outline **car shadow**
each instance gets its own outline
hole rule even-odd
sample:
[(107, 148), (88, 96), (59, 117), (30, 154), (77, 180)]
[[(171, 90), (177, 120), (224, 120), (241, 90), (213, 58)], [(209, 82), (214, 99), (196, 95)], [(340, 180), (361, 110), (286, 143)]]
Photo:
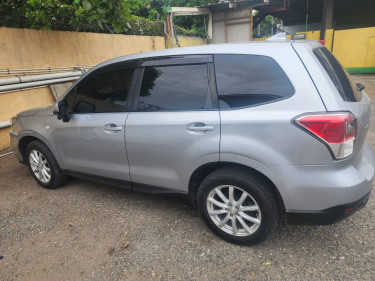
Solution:
[[(96, 196), (105, 196), (109, 200), (119, 200), (131, 204), (131, 202), (136, 201), (141, 211), (147, 206), (147, 211), (158, 210), (161, 216), (170, 216), (176, 213), (176, 220), (183, 216), (185, 223), (192, 224), (193, 229), (195, 227), (198, 221), (200, 236), (205, 236), (204, 241), (211, 245), (215, 243), (223, 243), (229, 247), (244, 247), (230, 244), (225, 242), (217, 236), (213, 235), (200, 218), (197, 210), (189, 201), (187, 195), (175, 194), (154, 194), (137, 192), (122, 188), (76, 179), (71, 179), (62, 189), (66, 190), (79, 188)], [(326, 251), (331, 248), (339, 247), (342, 239), (346, 237), (346, 228), (354, 226), (355, 220), (348, 219), (333, 225), (323, 226), (308, 226), (288, 225), (285, 220), (281, 220), (278, 225), (275, 232), (263, 243), (253, 246), (253, 249), (268, 249), (266, 248), (293, 249), (298, 244), (303, 244), (307, 249), (311, 248)]]

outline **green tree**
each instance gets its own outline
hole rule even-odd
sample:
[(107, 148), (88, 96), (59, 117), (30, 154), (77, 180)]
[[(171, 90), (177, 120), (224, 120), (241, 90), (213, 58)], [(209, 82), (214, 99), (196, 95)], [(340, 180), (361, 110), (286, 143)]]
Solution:
[[(273, 29), (273, 34), (276, 34), (277, 28), (277, 24), (280, 24), (280, 19), (275, 17), (274, 16), (273, 25), (272, 24), (272, 16), (270, 15), (268, 15), (261, 21), (260, 26), (260, 35), (258, 35), (258, 30), (259, 32), (258, 26), (254, 27), (254, 37), (268, 37), (272, 35), (272, 31)], [(254, 15), (255, 16), (258, 12), (256, 11)]]
[[(199, 16), (181, 16), (173, 18), (176, 25), (188, 30), (191, 30), (192, 34), (197, 36), (206, 37), (206, 31), (205, 22), (207, 22), (207, 17), (201, 15)], [(174, 7), (192, 7), (205, 5), (212, 2), (216, 2), (218, 1), (206, 0), (164, 0), (165, 6)]]
[(42, 29), (65, 30), (104, 32), (113, 32), (120, 33), (128, 30), (131, 27), (128, 21), (131, 17), (130, 3), (126, 0), (39, 0), (28, 0), (26, 8), (26, 16), (32, 24), (31, 28)]
[[(0, 3), (0, 26), (15, 27), (21, 27), (52, 30), (82, 31), (106, 33), (117, 33), (147, 35), (163, 35), (163, 24), (155, 21), (165, 19), (165, 7), (180, 6), (190, 7), (203, 5), (216, 0), (2, 0)], [(196, 35), (206, 37), (205, 20), (204, 16), (180, 16), (174, 18), (177, 34), (182, 35)]]
[(29, 21), (25, 16), (26, 12), (26, 0), (1, 0), (0, 5), (0, 26), (11, 27), (15, 27), (22, 28), (29, 27), (31, 23)]

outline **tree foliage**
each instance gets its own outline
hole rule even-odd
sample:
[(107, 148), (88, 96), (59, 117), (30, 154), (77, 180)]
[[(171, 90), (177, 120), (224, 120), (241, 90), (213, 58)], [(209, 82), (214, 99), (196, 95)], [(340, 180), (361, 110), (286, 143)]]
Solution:
[(26, 0), (1, 0), (0, 5), (0, 26), (13, 27), (23, 28), (26, 27), (30, 27), (31, 23), (25, 16), (26, 12)]
[[(267, 15), (262, 21), (259, 26), (260, 27), (255, 27), (254, 32), (254, 37), (269, 37), (273, 35), (271, 34), (276, 34), (277, 30), (277, 25), (281, 22), (279, 18), (274, 17), (273, 24), (272, 23), (272, 17), (271, 15)], [(256, 11), (255, 16), (257, 13)]]
[[(167, 7), (191, 7), (205, 5), (211, 2), (217, 2), (217, 0), (1, 0), (0, 5), (0, 26), (54, 30), (81, 31), (92, 32), (163, 36), (164, 34), (162, 21), (165, 19)], [(185, 35), (206, 37), (206, 30), (207, 16), (179, 16), (173, 18), (177, 35)], [(261, 24), (261, 28), (260, 36), (268, 36), (271, 32), (271, 17), (267, 16)], [(253, 34), (257, 35), (257, 29), (255, 29)]]
[(99, 32), (108, 29), (108, 31), (118, 33), (126, 31), (130, 28), (128, 20), (131, 16), (130, 5), (127, 0), (39, 0), (28, 0), (26, 8), (26, 16), (32, 23), (32, 28), (43, 29), (63, 30), (86, 31), (95, 31)]

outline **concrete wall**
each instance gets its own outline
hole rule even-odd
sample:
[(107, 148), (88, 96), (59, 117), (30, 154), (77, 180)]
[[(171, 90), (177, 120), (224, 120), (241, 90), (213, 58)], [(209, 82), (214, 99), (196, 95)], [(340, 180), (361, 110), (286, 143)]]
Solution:
[(333, 54), (338, 57), (341, 62), (344, 66), (351, 73), (375, 73), (375, 26), (370, 28), (352, 29), (336, 31), (334, 32), (333, 45)]
[[(54, 31), (42, 31), (27, 29), (6, 28), (0, 27), (0, 69), (13, 69), (36, 68), (84, 65), (95, 65), (105, 60), (123, 55), (154, 50), (164, 49), (164, 38), (162, 37), (119, 35)], [(49, 88), (39, 88), (30, 90), (0, 94), (0, 122), (6, 121), (19, 112), (30, 108), (48, 105), (54, 102), (53, 94)], [(0, 150), (9, 146), (9, 128), (4, 128), (0, 130)]]
[[(325, 45), (338, 59), (347, 70), (351, 73), (375, 73), (375, 27), (371, 27), (367, 28), (351, 29), (337, 31), (332, 29), (326, 30), (325, 37)], [(306, 37), (307, 40), (320, 40), (320, 30), (316, 31), (311, 31), (307, 32)], [(296, 34), (301, 34), (306, 32), (300, 32)]]
[(241, 10), (233, 10), (227, 12), (213, 13), (213, 37), (212, 39), (213, 43), (238, 42), (250, 42), (250, 9), (245, 9)]
[(26, 29), (0, 28), (0, 69), (9, 68), (24, 68), (41, 67), (64, 66), (71, 66), (81, 64), (96, 64), (108, 59), (123, 55), (154, 50), (164, 49), (164, 37), (121, 35), (57, 31), (46, 31)]
[[(206, 45), (207, 43), (207, 39), (205, 39), (198, 37), (192, 37), (182, 36), (178, 36), (178, 40), (181, 47), (187, 47), (201, 45)], [(178, 44), (174, 44), (174, 47), (178, 46), (176, 45)]]

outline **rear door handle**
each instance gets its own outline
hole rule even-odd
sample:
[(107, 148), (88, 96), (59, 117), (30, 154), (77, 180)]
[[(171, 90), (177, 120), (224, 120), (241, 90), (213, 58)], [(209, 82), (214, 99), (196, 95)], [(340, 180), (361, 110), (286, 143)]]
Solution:
[(191, 124), (187, 125), (187, 130), (192, 131), (198, 131), (202, 132), (209, 131), (213, 131), (214, 129), (214, 127), (213, 126), (209, 126), (203, 123), (193, 123), (195, 124)]
[(123, 128), (120, 126), (115, 125), (117, 124), (107, 124), (104, 126), (104, 130), (109, 132), (113, 132), (122, 131)]

